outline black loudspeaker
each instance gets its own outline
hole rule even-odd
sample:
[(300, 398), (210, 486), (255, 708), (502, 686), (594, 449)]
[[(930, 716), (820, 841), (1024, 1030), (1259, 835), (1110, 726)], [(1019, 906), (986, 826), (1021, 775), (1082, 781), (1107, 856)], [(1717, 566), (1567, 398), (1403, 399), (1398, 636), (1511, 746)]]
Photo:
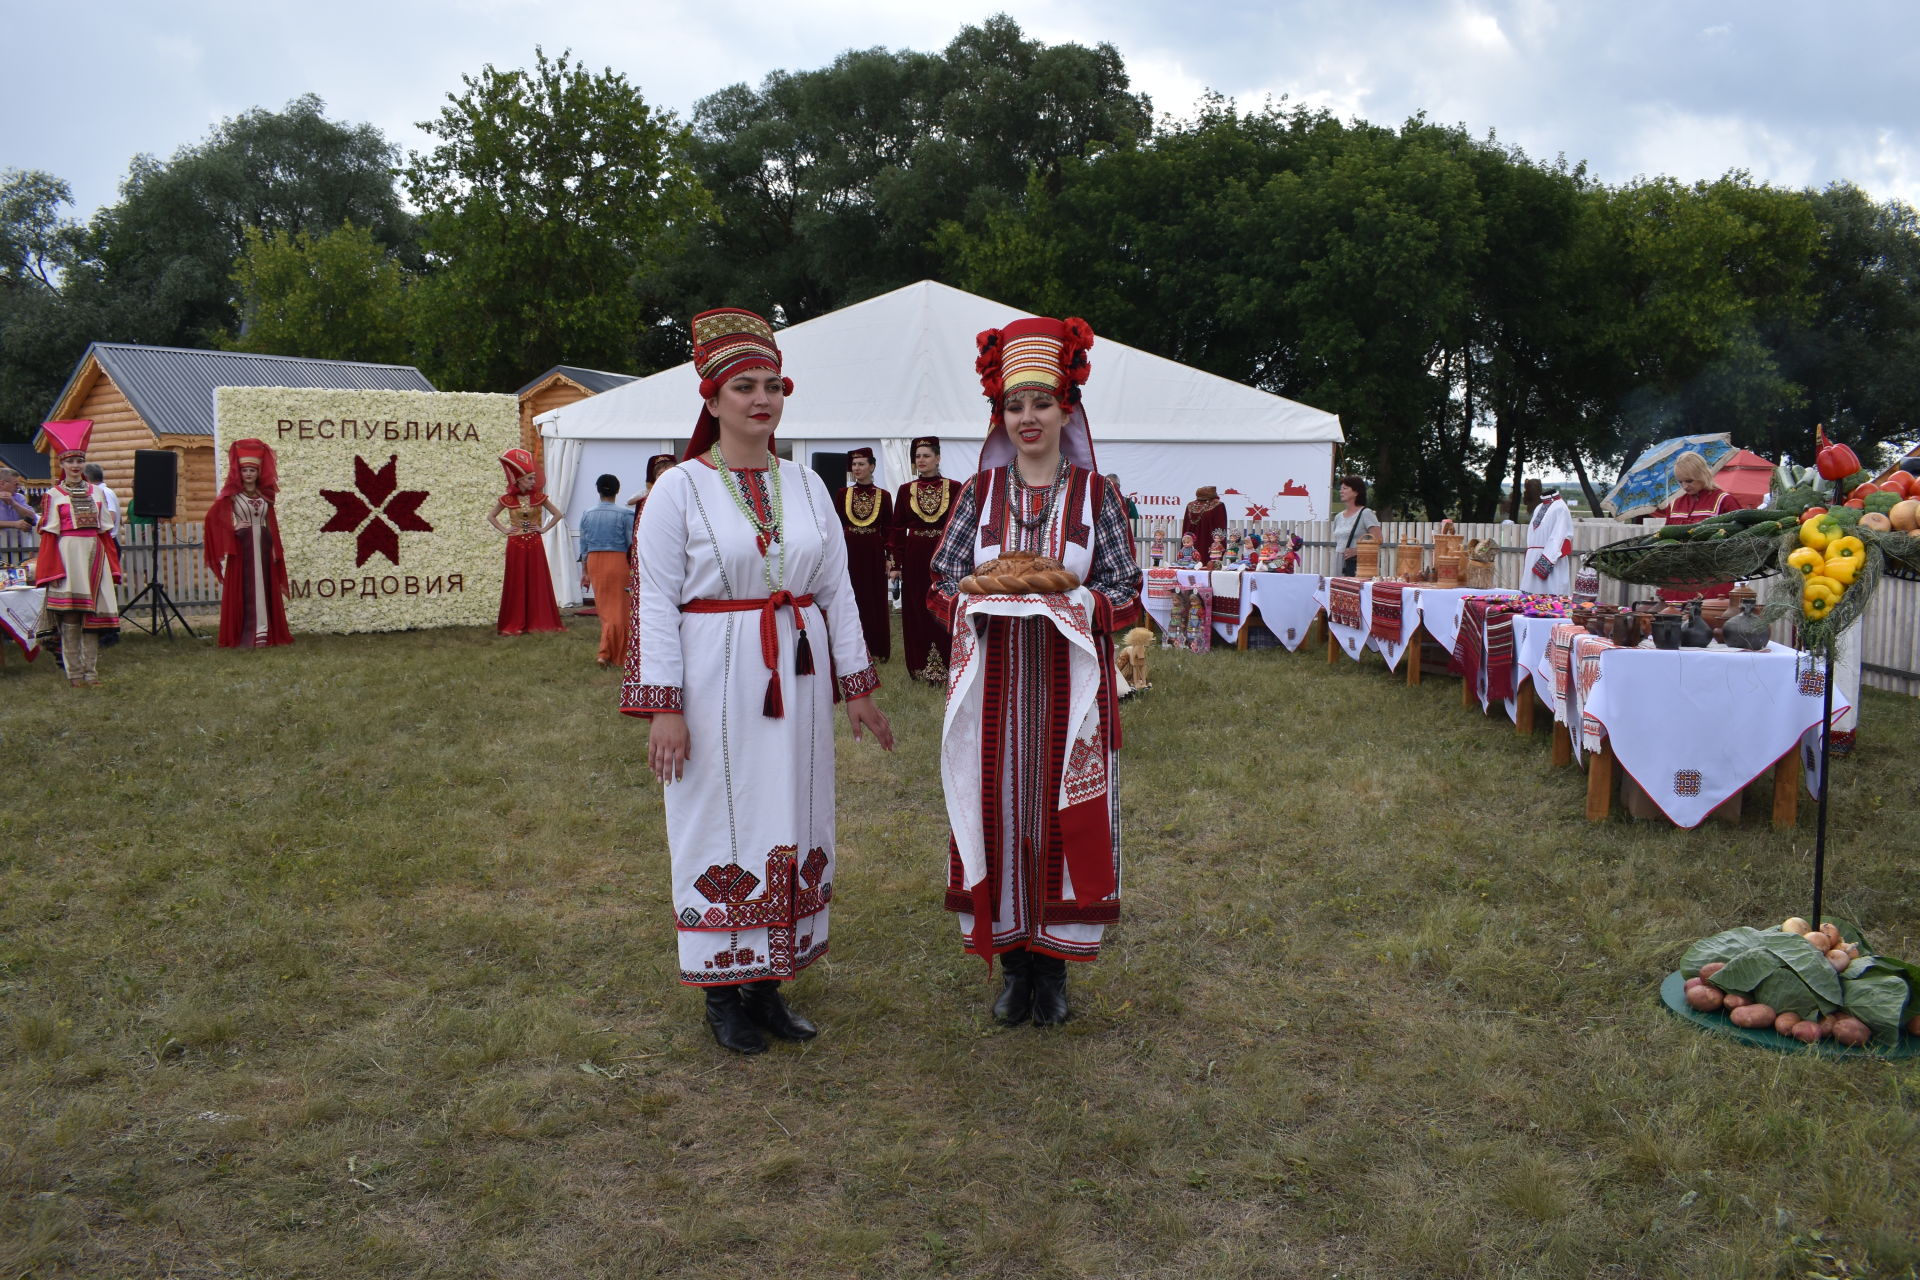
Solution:
[(827, 485), (830, 492), (845, 487), (849, 482), (849, 455), (845, 452), (815, 452), (810, 455), (811, 467)]
[(139, 516), (152, 519), (173, 519), (176, 513), (178, 478), (178, 454), (165, 450), (136, 450), (134, 456), (132, 512)]

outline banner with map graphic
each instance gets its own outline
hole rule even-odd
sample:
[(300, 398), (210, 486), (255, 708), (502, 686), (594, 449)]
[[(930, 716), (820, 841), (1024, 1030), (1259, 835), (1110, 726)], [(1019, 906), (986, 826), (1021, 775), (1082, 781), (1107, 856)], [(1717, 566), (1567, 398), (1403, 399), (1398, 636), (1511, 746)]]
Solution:
[(223, 463), (229, 441), (260, 438), (275, 450), (279, 482), (276, 507), (291, 587), (286, 614), (292, 631), (346, 633), (493, 623), (497, 617), (504, 562), (504, 540), (485, 520), (506, 487), (498, 456), (519, 443), (518, 401), (510, 394), (324, 389), (220, 388), (215, 393), (217, 456)]

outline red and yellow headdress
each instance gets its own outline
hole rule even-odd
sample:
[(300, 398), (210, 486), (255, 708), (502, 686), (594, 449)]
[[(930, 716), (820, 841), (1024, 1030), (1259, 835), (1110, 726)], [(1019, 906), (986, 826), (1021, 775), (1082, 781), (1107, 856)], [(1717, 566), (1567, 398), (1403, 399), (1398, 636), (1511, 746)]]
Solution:
[(1018, 391), (1041, 390), (1057, 397), (1069, 412), (1061, 437), (1062, 453), (1075, 465), (1096, 470), (1090, 433), (1080, 391), (1090, 375), (1089, 351), (1096, 335), (1083, 319), (1035, 317), (1016, 320), (999, 329), (985, 330), (977, 336), (976, 371), (991, 405), (990, 428), (979, 459), (982, 471), (1011, 462), (1016, 452), (1003, 423), (1003, 399)]
[(646, 466), (646, 483), (650, 487), (655, 483), (659, 476), (677, 463), (678, 459), (673, 453), (664, 453), (650, 456)]
[(524, 448), (513, 448), (499, 456), (507, 482), (507, 500), (517, 500), (520, 495), (518, 481), (523, 476), (530, 475), (534, 477), (534, 486), (531, 497), (539, 499), (544, 497), (544, 478), (543, 471), (530, 451)]
[[(782, 371), (782, 359), (771, 325), (758, 314), (739, 308), (719, 308), (698, 314), (692, 319), (693, 363), (700, 377), (699, 390), (702, 401), (712, 399), (727, 380), (740, 373), (758, 369)], [(706, 453), (718, 438), (718, 420), (703, 406), (684, 457), (690, 459)], [(783, 393), (792, 395), (793, 381), (782, 377)]]
[(228, 466), (219, 497), (226, 498), (241, 492), (244, 487), (240, 473), (241, 464), (251, 462), (259, 467), (257, 489), (271, 501), (277, 494), (277, 462), (273, 451), (263, 440), (248, 438), (232, 442), (229, 446)]

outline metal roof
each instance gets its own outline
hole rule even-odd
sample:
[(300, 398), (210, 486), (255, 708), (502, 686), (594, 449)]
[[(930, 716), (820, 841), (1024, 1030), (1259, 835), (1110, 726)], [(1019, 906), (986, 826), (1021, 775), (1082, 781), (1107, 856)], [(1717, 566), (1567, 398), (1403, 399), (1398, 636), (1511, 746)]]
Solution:
[(571, 366), (559, 365), (546, 371), (519, 389), (516, 395), (523, 396), (556, 375), (564, 376), (595, 395), (637, 380), (637, 375), (614, 373)]
[[(174, 434), (213, 435), (213, 391), (224, 386), (315, 388), (334, 390), (436, 390), (415, 367), (194, 349), (97, 342), (87, 348), (156, 436)], [(84, 356), (55, 404), (56, 410), (68, 395), (86, 364)]]
[(19, 474), (30, 484), (48, 483), (51, 479), (51, 462), (49, 456), (36, 451), (31, 443), (0, 443), (0, 463)]

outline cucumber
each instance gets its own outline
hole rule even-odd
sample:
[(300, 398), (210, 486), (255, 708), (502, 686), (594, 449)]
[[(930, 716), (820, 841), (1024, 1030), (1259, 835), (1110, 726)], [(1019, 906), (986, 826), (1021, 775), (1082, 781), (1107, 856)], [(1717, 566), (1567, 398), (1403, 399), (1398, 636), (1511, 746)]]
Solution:
[(1777, 520), (1779, 512), (1768, 508), (1757, 508), (1755, 509), (1743, 509), (1728, 513), (1723, 517), (1741, 525), (1750, 525)]
[(1785, 527), (1778, 519), (1748, 525), (1740, 531), (1743, 536), (1771, 537), (1776, 536), (1784, 532)]

